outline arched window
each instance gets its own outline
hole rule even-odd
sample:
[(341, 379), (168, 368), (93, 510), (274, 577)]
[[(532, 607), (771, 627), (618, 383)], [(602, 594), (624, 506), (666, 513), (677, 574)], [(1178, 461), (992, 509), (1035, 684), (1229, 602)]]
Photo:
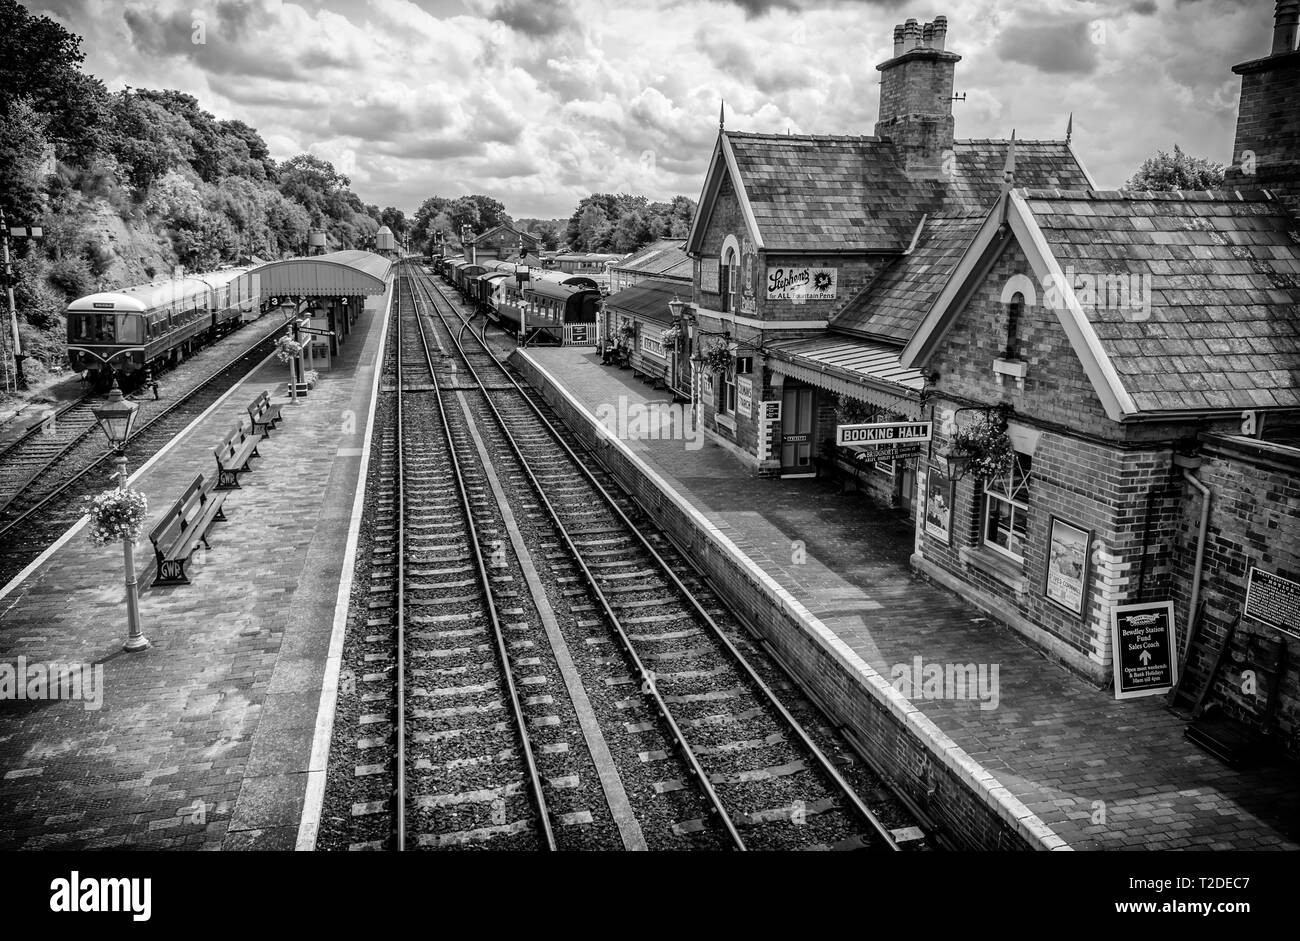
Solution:
[(1020, 323), (1023, 317), (1024, 303), (1024, 295), (1018, 291), (1012, 297), (1007, 306), (1007, 330), (1004, 357), (1009, 360), (1018, 360)]
[(736, 312), (736, 300), (738, 276), (738, 263), (737, 254), (734, 248), (726, 247), (722, 261), (720, 275), (722, 279), (722, 295), (723, 309), (728, 312)]

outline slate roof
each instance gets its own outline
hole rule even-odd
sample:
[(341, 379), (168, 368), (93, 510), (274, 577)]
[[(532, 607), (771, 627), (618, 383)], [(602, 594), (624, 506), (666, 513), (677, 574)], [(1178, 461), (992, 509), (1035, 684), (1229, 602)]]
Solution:
[(924, 384), (924, 378), (920, 370), (902, 366), (899, 359), (900, 349), (893, 345), (844, 336), (823, 335), (815, 337), (766, 344), (765, 348), (775, 355), (790, 362), (811, 364), (820, 368), (834, 368), (849, 377), (857, 379), (872, 379), (879, 383), (887, 383), (915, 393), (919, 392)]
[(625, 271), (690, 282), (693, 278), (693, 263), (684, 250), (684, 239), (663, 239), (651, 243), (633, 254), (611, 266), (612, 271)]
[(913, 252), (890, 262), (877, 278), (867, 284), (829, 323), (832, 331), (902, 343), (911, 338), (985, 219), (985, 212), (967, 212), (927, 219)]
[(1149, 279), (1151, 310), (1119, 309), (1099, 296), (1083, 310), (1139, 411), (1234, 409), (1300, 406), (1300, 223), (1268, 194), (1235, 192), (1129, 193), (1097, 191), (1017, 190), (1062, 269), (1074, 268), (1076, 297), (1086, 282), (1082, 276), (1129, 275)]
[[(816, 251), (820, 250), (899, 251), (907, 246), (918, 221), (924, 213), (987, 209), (1000, 193), (1008, 140), (955, 140), (952, 173), (935, 180), (910, 179), (893, 141), (871, 136), (800, 136), (724, 131), (765, 245), (770, 250)], [(1091, 183), (1064, 141), (1016, 141), (1017, 181), (1026, 186), (1088, 187)]]
[(671, 315), (667, 305), (675, 297), (688, 301), (690, 296), (689, 288), (683, 292), (683, 285), (678, 282), (656, 279), (646, 279), (630, 287), (612, 294), (605, 299), (606, 306), (618, 312), (633, 315), (667, 325), (671, 322)]

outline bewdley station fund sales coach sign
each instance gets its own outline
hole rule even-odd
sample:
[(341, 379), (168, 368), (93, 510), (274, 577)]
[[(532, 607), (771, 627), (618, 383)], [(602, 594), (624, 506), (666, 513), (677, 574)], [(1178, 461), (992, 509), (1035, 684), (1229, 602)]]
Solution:
[(1173, 601), (1163, 601), (1116, 606), (1112, 610), (1112, 632), (1115, 698), (1124, 699), (1161, 694), (1171, 689), (1175, 679)]

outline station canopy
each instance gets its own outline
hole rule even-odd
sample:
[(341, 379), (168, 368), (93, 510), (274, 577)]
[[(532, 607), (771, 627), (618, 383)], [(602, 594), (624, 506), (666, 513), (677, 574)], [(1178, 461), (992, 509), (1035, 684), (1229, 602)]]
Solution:
[(270, 263), (255, 269), (263, 296), (302, 295), (319, 296), (348, 296), (384, 294), (392, 262), (384, 257), (364, 250), (346, 250), (315, 256), (292, 258)]

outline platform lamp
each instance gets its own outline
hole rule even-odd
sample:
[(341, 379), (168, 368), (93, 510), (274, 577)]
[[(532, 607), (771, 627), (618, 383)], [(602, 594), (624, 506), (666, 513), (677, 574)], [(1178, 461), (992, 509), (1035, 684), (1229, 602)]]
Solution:
[[(139, 407), (136, 403), (125, 400), (115, 377), (106, 405), (92, 409), (93, 414), (115, 453), (119, 489), (126, 490), (127, 472), (126, 447)], [(149, 647), (151, 642), (142, 634), (139, 610), (137, 581), (135, 571), (132, 539), (126, 536), (123, 540), (126, 597), (129, 633), (123, 649), (127, 651), (139, 651)]]

